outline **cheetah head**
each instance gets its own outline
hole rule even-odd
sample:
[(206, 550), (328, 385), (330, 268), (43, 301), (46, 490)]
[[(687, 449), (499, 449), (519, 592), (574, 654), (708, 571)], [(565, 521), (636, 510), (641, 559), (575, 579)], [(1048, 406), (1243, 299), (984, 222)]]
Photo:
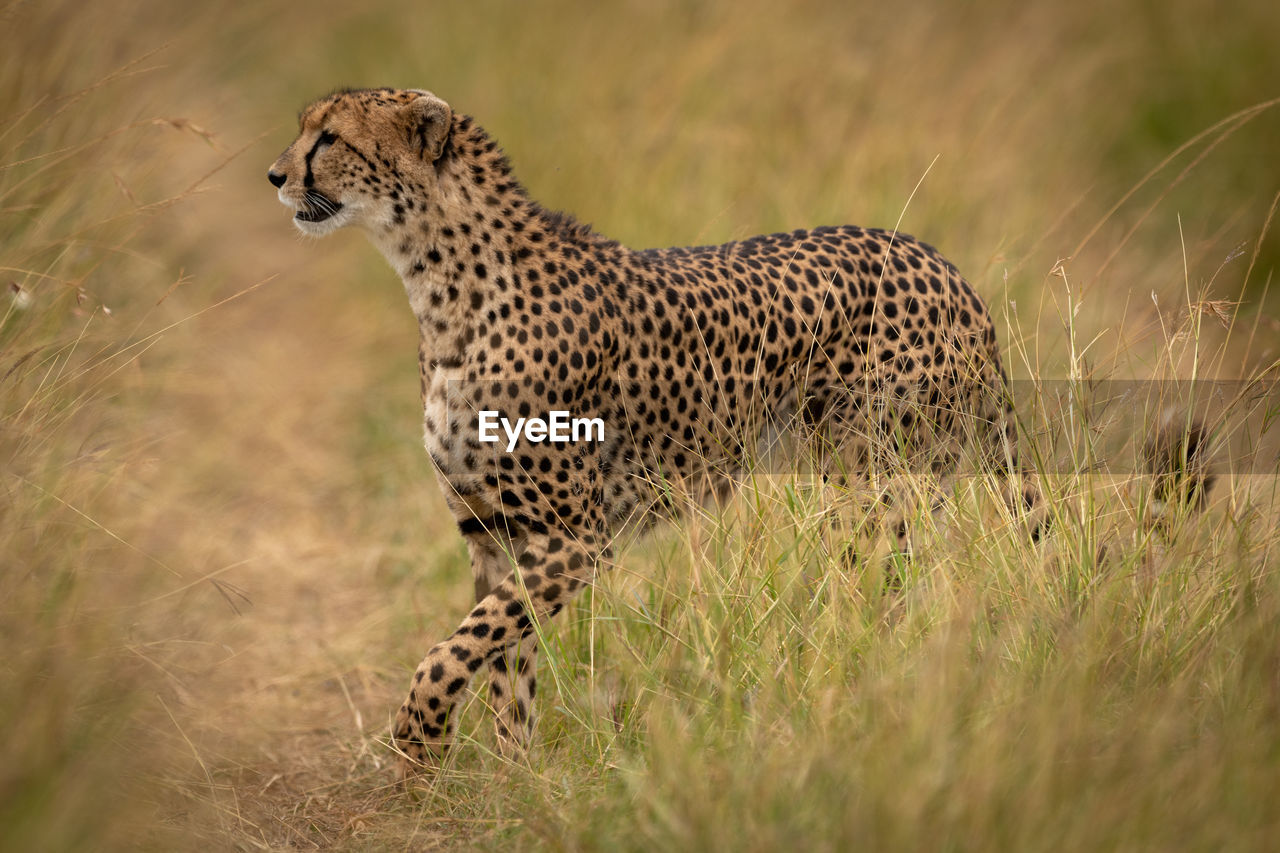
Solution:
[(299, 117), (299, 135), (270, 168), (268, 177), (283, 204), (295, 211), (294, 223), (305, 235), (322, 236), (349, 224), (373, 230), (385, 229), (402, 218), (408, 200), (433, 197), (439, 178), (435, 166), (445, 154), (452, 131), (453, 114), (448, 104), (433, 94), (420, 90), (344, 90), (307, 105)]

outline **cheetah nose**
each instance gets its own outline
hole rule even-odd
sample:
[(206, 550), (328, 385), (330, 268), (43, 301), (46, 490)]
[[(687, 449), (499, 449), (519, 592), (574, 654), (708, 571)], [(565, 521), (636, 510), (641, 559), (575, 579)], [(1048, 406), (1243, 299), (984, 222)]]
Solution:
[(273, 170), (269, 170), (268, 175), (268, 179), (272, 185), (278, 188), (282, 187), (286, 181), (286, 174), (276, 172)]

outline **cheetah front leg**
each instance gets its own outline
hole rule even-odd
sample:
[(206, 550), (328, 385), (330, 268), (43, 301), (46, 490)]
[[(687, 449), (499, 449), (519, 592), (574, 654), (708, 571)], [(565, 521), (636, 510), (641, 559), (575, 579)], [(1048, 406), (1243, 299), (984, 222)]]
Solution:
[[(537, 637), (532, 635), (521, 640), (493, 658), (489, 665), (490, 674), (489, 703), (495, 715), (495, 727), (499, 753), (511, 760), (521, 757), (527, 749), (533, 730), (533, 702), (536, 689)], [(505, 535), (505, 529), (493, 532), (466, 533), (475, 583), (477, 605), (511, 572), (517, 557), (523, 555), (528, 545), (526, 537), (516, 541)]]
[(524, 756), (531, 740), (535, 721), (534, 706), (538, 644), (536, 636), (528, 636), (495, 657), (490, 664), (490, 701), (494, 709), (498, 749), (503, 757), (514, 760)]
[[(528, 636), (494, 657), (489, 665), (490, 674), (489, 703), (495, 715), (496, 733), (499, 752), (506, 758), (515, 759), (524, 754), (532, 734), (533, 719), (532, 710), (536, 684), (536, 667), (538, 644), (536, 636)], [(524, 553), (528, 543), (524, 536), (514, 541), (507, 533), (506, 524), (495, 530), (489, 530), (486, 525), (464, 518), (459, 524), (467, 541), (474, 578), (477, 605), (512, 572), (517, 557)]]
[(536, 645), (534, 621), (553, 617), (592, 579), (600, 552), (594, 535), (563, 532), (528, 534), (519, 561), (519, 576), (513, 572), (488, 592), (449, 638), (433, 647), (416, 670), (408, 698), (397, 713), (393, 730), (396, 745), (403, 757), (401, 777), (442, 756), (454, 728), (453, 711), (473, 675), (487, 663), (498, 673), (494, 680), (508, 702), (495, 701), (503, 750), (518, 749), (526, 743), (533, 724), (534, 660)]

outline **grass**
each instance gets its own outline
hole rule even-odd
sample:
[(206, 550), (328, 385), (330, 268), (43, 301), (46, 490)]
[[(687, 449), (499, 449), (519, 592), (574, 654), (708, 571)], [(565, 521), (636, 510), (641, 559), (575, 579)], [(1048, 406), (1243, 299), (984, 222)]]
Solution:
[[(17, 850), (506, 847), (596, 848), (1265, 849), (1280, 829), (1280, 602), (1273, 390), (1229, 408), (1212, 398), (1219, 478), (1203, 511), (1159, 507), (1136, 466), (1081, 474), (1093, 446), (1134, 459), (1150, 424), (1104, 396), (1110, 380), (1275, 379), (1276, 123), (1279, 67), (1265, 40), (1280, 22), (1270, 7), (1086, 3), (1066, 11), (990, 0), (964, 7), (852, 8), (838, 4), (452, 5), (381, 4), (362, 12), (322, 2), (307, 11), (214, 4), (177, 16), (166, 4), (16, 4), (0, 8), (0, 428), (1, 848)], [(396, 280), (358, 234), (309, 245), (295, 239), (262, 174), (293, 133), (292, 111), (334, 85), (425, 85), (478, 119), (501, 140), (530, 191), (634, 246), (705, 243), (818, 223), (901, 224), (952, 257), (994, 307), (1030, 448), (1056, 516), (1049, 542), (1033, 547), (982, 477), (960, 479), (942, 513), (914, 512), (915, 550), (898, 591), (885, 591), (886, 554), (862, 496), (810, 488), (799, 471), (758, 479), (730, 501), (628, 544), (621, 564), (546, 632), (537, 748), (527, 765), (501, 762), (478, 697), (463, 715), (462, 744), (442, 772), (407, 795), (392, 789), (386, 726), (418, 657), (468, 609), (470, 571), (420, 447), (414, 324)], [(852, 540), (866, 559), (853, 567), (835, 557)]]

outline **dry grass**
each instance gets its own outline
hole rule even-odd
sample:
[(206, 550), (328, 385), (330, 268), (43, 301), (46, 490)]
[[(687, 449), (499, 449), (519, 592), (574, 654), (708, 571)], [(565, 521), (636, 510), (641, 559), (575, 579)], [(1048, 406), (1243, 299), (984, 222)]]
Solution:
[[(631, 545), (623, 564), (549, 632), (538, 748), (529, 767), (501, 763), (479, 707), (465, 712), (463, 747), (440, 776), (410, 797), (390, 790), (384, 729), (413, 665), (469, 605), (468, 564), (419, 448), (414, 325), (395, 278), (356, 233), (312, 245), (296, 240), (262, 173), (291, 135), (294, 108), (341, 84), (425, 85), (476, 116), (501, 140), (533, 194), (636, 246), (715, 241), (815, 223), (901, 224), (951, 255), (993, 305), (1015, 375), (1097, 379), (1261, 376), (1276, 363), (1280, 327), (1270, 292), (1280, 246), (1268, 224), (1280, 186), (1273, 148), (1280, 108), (1247, 109), (1275, 97), (1277, 12), (1253, 3), (1231, 9), (1094, 3), (1066, 11), (991, 0), (968, 9), (739, 4), (381, 6), (357, 13), (331, 2), (295, 9), (214, 4), (193, 12), (162, 4), (10, 4), (0, 11), (0, 281), (9, 290), (0, 312), (0, 632), (6, 651), (0, 695), (0, 846), (14, 850), (490, 846), (589, 848), (1264, 848), (1280, 829), (1280, 591), (1274, 457), (1233, 457), (1204, 512), (1153, 524), (1149, 488), (1139, 477), (1086, 478), (1044, 461), (1059, 518), (1052, 543), (1032, 549), (978, 479), (963, 482), (945, 514), (916, 518), (922, 537), (902, 595), (885, 594), (878, 560), (852, 572), (831, 558), (841, 543), (863, 535), (856, 498), (814, 493), (787, 475), (755, 484), (737, 501)], [(1229, 440), (1262, 440), (1274, 393)], [(1181, 144), (1231, 118), (1142, 180)]]

